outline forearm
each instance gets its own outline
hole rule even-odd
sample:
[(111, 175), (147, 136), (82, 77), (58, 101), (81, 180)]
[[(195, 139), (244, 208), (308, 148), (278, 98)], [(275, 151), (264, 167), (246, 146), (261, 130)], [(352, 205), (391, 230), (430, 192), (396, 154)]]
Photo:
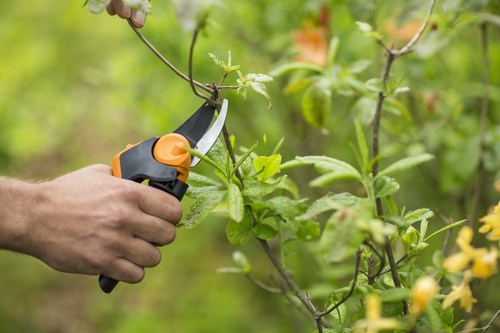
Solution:
[(28, 237), (29, 233), (29, 226), (35, 219), (34, 212), (38, 201), (35, 189), (36, 185), (13, 179), (0, 177), (0, 248), (11, 250), (18, 252), (27, 253), (27, 248), (30, 242)]

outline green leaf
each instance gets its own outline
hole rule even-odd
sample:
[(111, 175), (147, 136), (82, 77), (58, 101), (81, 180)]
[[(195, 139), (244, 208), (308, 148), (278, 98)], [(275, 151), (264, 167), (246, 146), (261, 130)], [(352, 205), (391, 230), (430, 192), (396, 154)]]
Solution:
[(289, 74), (289, 73), (294, 72), (300, 70), (310, 71), (318, 74), (323, 72), (323, 68), (319, 66), (310, 63), (302, 62), (294, 62), (296, 63), (291, 63), (283, 65), (277, 68), (270, 72), (271, 77), (276, 77)]
[(220, 60), (217, 56), (211, 53), (209, 53), (210, 58), (214, 61), (214, 63), (223, 68), (225, 68), (227, 66), (224, 61)]
[(216, 207), (223, 199), (226, 195), (226, 191), (205, 191), (207, 192), (200, 193), (189, 209), (186, 219), (178, 226), (184, 228), (192, 228), (196, 226), (206, 218)]
[(411, 226), (409, 226), (405, 232), (401, 237), (404, 248), (405, 248), (406, 252), (410, 252), (417, 244), (419, 240), (419, 235), (417, 230)]
[(256, 225), (255, 224), (253, 231), (256, 238), (263, 239), (270, 239), (275, 237), (278, 233), (278, 231), (269, 225), (267, 224), (260, 223)]
[(289, 223), (294, 223), (297, 216), (301, 215), (307, 210), (307, 205), (301, 200), (296, 200), (289, 198), (285, 196), (278, 196), (270, 199), (265, 202), (265, 204), (273, 213), (278, 215), (285, 221)]
[(361, 31), (367, 36), (371, 38), (376, 41), (380, 41), (382, 38), (380, 34), (376, 31), (373, 30), (373, 28), (370, 24), (363, 22), (358, 22), (360, 21), (356, 22), (356, 23)]
[(234, 173), (247, 159), (253, 152), (256, 148), (258, 146), (258, 142), (256, 142), (245, 152), (243, 156), (240, 157), (233, 167), (232, 172)]
[(369, 90), (369, 91), (376, 92), (376, 93), (383, 92), (385, 91), (385, 87), (384, 84), (380, 78), (372, 78), (365, 82), (365, 88)]
[(382, 302), (388, 302), (403, 301), (409, 299), (410, 295), (410, 290), (406, 288), (401, 287), (399, 288), (393, 288), (385, 290), (380, 294), (380, 298)]
[(331, 91), (327, 80), (323, 79), (316, 81), (307, 88), (302, 98), (301, 106), (304, 119), (313, 127), (320, 128), (324, 126), (331, 111)]
[(190, 185), (207, 186), (218, 186), (221, 184), (217, 181), (213, 180), (213, 179), (197, 173), (192, 171), (190, 171), (188, 181)]
[(425, 219), (429, 219), (434, 216), (434, 215), (433, 211), (427, 208), (422, 208), (412, 211), (408, 212), (403, 218), (406, 224), (410, 225), (416, 222), (421, 221)]
[(434, 157), (433, 155), (426, 153), (418, 155), (404, 158), (394, 163), (385, 169), (380, 172), (377, 177), (381, 176), (395, 173), (407, 170), (425, 162), (432, 160)]
[(296, 222), (295, 221), (296, 234), (298, 238), (299, 239), (305, 242), (308, 242), (313, 241), (319, 238), (321, 232), (319, 223), (317, 221), (309, 220), (300, 220)]
[(358, 144), (358, 148), (360, 153), (362, 165), (362, 169), (366, 171), (370, 169), (369, 162), (369, 151), (368, 146), (364, 132), (362, 127), (359, 121), (355, 120), (354, 122), (355, 126), (357, 142)]
[(360, 181), (362, 180), (361, 174), (351, 165), (346, 162), (340, 160), (325, 156), (306, 156), (302, 157), (295, 157), (299, 162), (307, 164), (313, 164), (316, 170), (321, 173), (326, 175), (324, 177), (320, 177), (310, 182), (317, 186), (329, 184), (333, 181), (340, 179), (354, 179)]
[(271, 183), (255, 180), (257, 179), (249, 179), (245, 181), (245, 187), (242, 191), (242, 195), (245, 197), (252, 197), (261, 198), (271, 193), (279, 187), (280, 185), (287, 177), (286, 175), (280, 177), (275, 181)]
[(246, 256), (240, 251), (237, 251), (233, 252), (233, 261), (241, 268), (244, 273), (246, 273), (250, 272), (251, 268), (251, 265), (248, 260)]
[(465, 218), (464, 220), (458, 221), (448, 225), (445, 227), (444, 227), (433, 233), (424, 239), (424, 241), (428, 241), (431, 238), (441, 233), (459, 226), (463, 224), (463, 223), (467, 221)]
[(230, 218), (237, 222), (241, 222), (244, 216), (244, 204), (242, 195), (239, 187), (235, 183), (230, 183), (228, 187), (228, 213)]
[(375, 198), (382, 198), (391, 195), (397, 191), (399, 190), (400, 186), (394, 179), (386, 176), (380, 176), (382, 177), (377, 177), (375, 181)]
[(328, 67), (332, 66), (335, 62), (336, 57), (340, 40), (339, 39), (336, 35), (335, 37), (334, 37), (330, 40), (327, 57), (327, 65)]
[(253, 224), (250, 217), (248, 212), (245, 212), (245, 216), (243, 220), (239, 223), (233, 220), (230, 220), (226, 228), (226, 235), (229, 242), (233, 245), (243, 245), (247, 243), (252, 239), (253, 233)]
[(264, 181), (272, 177), (280, 171), (281, 159), (281, 155), (279, 154), (268, 156), (259, 156), (253, 159), (253, 163), (255, 170), (260, 173), (256, 176), (259, 180)]
[(338, 209), (344, 207), (348, 207), (352, 206), (357, 203), (358, 198), (350, 193), (345, 192), (340, 194), (330, 193), (315, 201), (304, 214), (297, 217), (297, 219), (302, 220), (306, 220), (314, 218), (319, 215), (325, 212)]

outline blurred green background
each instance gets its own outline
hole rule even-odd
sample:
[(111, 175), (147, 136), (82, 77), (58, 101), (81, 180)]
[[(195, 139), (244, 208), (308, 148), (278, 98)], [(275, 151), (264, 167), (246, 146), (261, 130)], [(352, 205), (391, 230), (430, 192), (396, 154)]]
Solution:
[[(0, 2), (0, 174), (35, 180), (50, 178), (93, 163), (110, 164), (112, 157), (127, 144), (171, 131), (202, 103), (194, 97), (188, 84), (172, 74), (137, 38), (125, 21), (105, 14), (92, 16), (80, 1), (31, 2), (5, 1)], [(156, 269), (148, 270), (144, 282), (134, 286), (122, 284), (109, 296), (99, 290), (96, 278), (57, 273), (31, 257), (0, 251), (0, 332), (82, 333), (91, 332), (309, 332), (314, 328), (281, 297), (265, 293), (240, 276), (215, 273), (217, 268), (232, 265), (231, 254), (236, 248), (228, 244), (225, 235), (225, 219), (211, 218), (193, 230), (180, 230), (175, 243), (163, 249), (163, 261)], [(438, 4), (433, 35), (419, 52), (395, 63), (394, 76), (404, 78), (413, 92), (400, 99), (406, 112), (401, 115), (389, 115), (384, 122), (384, 153), (402, 156), (413, 150), (426, 150), (438, 156), (436, 163), (399, 177), (402, 187), (397, 200), (410, 209), (428, 207), (456, 220), (466, 218), (477, 160), (482, 69), (478, 27), (456, 13), (499, 10), (485, 1), (447, 1)], [(237, 2), (223, 1), (211, 12), (212, 25), (199, 37), (194, 56), (194, 77), (201, 82), (219, 81), (221, 72), (208, 56), (209, 51), (225, 60), (229, 49), (232, 53), (233, 64), (240, 64), (244, 73), (267, 73), (280, 64), (294, 60), (293, 32), (302, 29), (305, 21), (316, 19), (321, 7), (328, 4), (330, 12), (329, 33), (340, 38), (338, 63), (346, 65), (363, 58), (374, 61), (360, 80), (379, 76), (383, 62), (382, 49), (356, 29), (355, 21), (369, 21), (391, 40), (397, 38), (397, 27), (422, 17), (427, 8), (421, 1), (383, 1), (258, 0)], [(286, 79), (278, 78), (269, 86), (274, 108), (267, 109), (266, 100), (252, 93), (245, 101), (233, 91), (223, 93), (230, 102), (228, 128), (236, 136), (238, 145), (249, 146), (266, 134), (271, 144), (285, 137), (282, 153), (285, 161), (297, 155), (327, 155), (353, 162), (354, 156), (349, 145), (354, 139), (352, 121), (359, 111), (358, 99), (334, 94), (332, 112), (323, 132), (303, 122), (300, 107), (300, 95), (283, 95)], [(159, 50), (182, 71), (186, 72), (191, 35), (182, 28), (171, 1), (154, 1), (152, 13), (142, 31)], [(490, 30), (490, 106), (487, 171), (483, 192), (482, 213), (499, 199), (492, 186), (497, 176), (500, 152), (500, 57), (499, 28), (493, 24)], [(264, 280), (272, 269), (256, 243), (252, 243), (243, 248)], [(299, 284), (307, 290), (315, 269), (298, 260), (295, 268)], [(290, 175), (300, 184), (303, 196), (318, 194), (305, 186), (314, 175), (311, 169)], [(485, 308), (494, 309), (500, 306), (498, 299), (490, 295), (485, 300)], [(346, 184), (335, 187), (336, 192), (350, 188)], [(484, 294), (494, 285), (493, 281), (482, 289)], [(298, 259), (304, 248), (297, 248), (295, 253)], [(230, 77), (226, 84), (235, 84), (235, 77)], [(444, 223), (436, 218), (433, 222), (442, 227)], [(196, 171), (203, 174), (207, 169), (201, 166)]]

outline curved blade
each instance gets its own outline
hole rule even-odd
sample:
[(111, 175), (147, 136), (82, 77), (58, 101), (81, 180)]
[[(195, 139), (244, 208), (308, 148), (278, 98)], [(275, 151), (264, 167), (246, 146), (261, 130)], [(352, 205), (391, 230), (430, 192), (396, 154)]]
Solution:
[[(222, 103), (222, 106), (217, 118), (214, 122), (212, 126), (203, 136), (199, 141), (195, 149), (199, 152), (204, 155), (211, 149), (217, 140), (222, 129), (224, 125), (227, 114), (228, 106), (228, 102), (225, 98)], [(191, 168), (195, 166), (200, 162), (199, 158), (194, 156), (191, 164)]]
[(213, 117), (215, 113), (215, 108), (207, 103), (205, 103), (187, 120), (179, 127), (172, 133), (182, 134), (189, 142), (191, 148), (195, 148), (198, 142), (201, 140), (202, 136), (210, 125), (212, 121)]

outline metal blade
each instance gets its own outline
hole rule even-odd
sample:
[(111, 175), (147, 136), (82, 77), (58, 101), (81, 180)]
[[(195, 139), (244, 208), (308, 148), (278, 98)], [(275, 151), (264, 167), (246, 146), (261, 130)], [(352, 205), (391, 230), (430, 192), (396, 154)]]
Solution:
[[(227, 114), (228, 106), (228, 102), (225, 98), (222, 103), (222, 106), (217, 118), (214, 122), (212, 126), (203, 136), (199, 141), (195, 149), (199, 152), (204, 155), (211, 149), (217, 140), (222, 129), (224, 125)], [(191, 164), (191, 168), (195, 166), (200, 162), (199, 158), (194, 156)]]

